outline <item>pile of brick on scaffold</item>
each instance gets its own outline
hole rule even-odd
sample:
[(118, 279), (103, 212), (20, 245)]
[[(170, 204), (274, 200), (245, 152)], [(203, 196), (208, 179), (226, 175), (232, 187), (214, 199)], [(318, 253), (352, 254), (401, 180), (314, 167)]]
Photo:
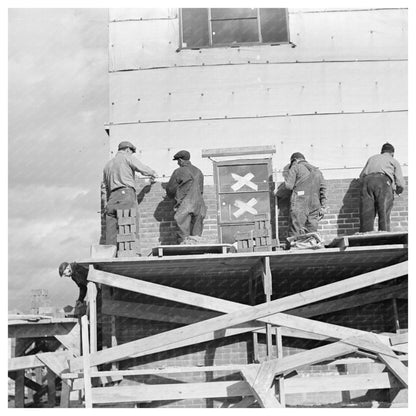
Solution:
[(136, 218), (136, 209), (132, 208), (134, 209), (117, 210), (117, 221), (118, 225), (117, 244), (117, 257), (128, 257), (137, 256), (139, 251), (139, 242), (137, 238), (136, 231), (137, 227)]
[(272, 238), (272, 230), (270, 218), (270, 213), (260, 214), (254, 216), (254, 230), (246, 232), (237, 232), (235, 237), (237, 244), (237, 251), (240, 252), (272, 251), (275, 246), (276, 248), (276, 240)]

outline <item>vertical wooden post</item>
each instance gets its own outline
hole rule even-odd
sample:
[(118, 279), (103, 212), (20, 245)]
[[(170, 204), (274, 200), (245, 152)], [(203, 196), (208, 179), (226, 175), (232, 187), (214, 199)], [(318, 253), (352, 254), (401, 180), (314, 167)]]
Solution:
[[(35, 382), (41, 385), (43, 384), (42, 369), (41, 367), (38, 367), (34, 369), (35, 373)], [(33, 398), (34, 403), (39, 403), (40, 399), (39, 395), (35, 394), (34, 393)]]
[[(275, 329), (276, 341), (277, 354), (277, 358), (283, 358), (282, 334), (281, 328), (282, 327), (276, 327)], [(279, 392), (279, 400), (282, 407), (285, 407), (285, 394), (284, 381), (284, 377), (285, 376), (281, 375), (278, 380)]]
[(393, 311), (394, 319), (394, 323), (396, 332), (399, 332), (400, 328), (400, 324), (398, 311), (396, 298), (393, 298), (392, 301)]
[(83, 375), (84, 379), (85, 399), (85, 408), (92, 408), (92, 395), (90, 362), (90, 357), (89, 359), (90, 352), (88, 328), (88, 319), (85, 314), (81, 319), (82, 340), (83, 356), (83, 369), (84, 373)]
[[(90, 343), (91, 353), (97, 351), (97, 308), (96, 303), (97, 291), (96, 284), (92, 282), (89, 282), (87, 287), (88, 287), (89, 314), (90, 326)], [(90, 271), (93, 270), (93, 266), (90, 264), (89, 269)]]
[[(262, 259), (263, 269), (263, 284), (266, 301), (268, 304), (271, 300), (272, 290), (272, 276), (270, 266), (270, 257), (266, 257)], [(272, 329), (271, 324), (266, 324), (266, 328), (267, 350), (267, 360), (271, 359), (272, 355)]]
[[(116, 327), (116, 318), (113, 314), (111, 317), (111, 347), (113, 347), (117, 346)], [(118, 370), (118, 362), (112, 362), (111, 367), (111, 368), (113, 371)]]
[(71, 392), (72, 380), (67, 379), (69, 380), (62, 380), (61, 394), (60, 401), (60, 407), (63, 408), (69, 408), (70, 406), (70, 394)]
[(51, 408), (55, 407), (56, 401), (56, 388), (55, 386), (56, 376), (54, 372), (48, 368), (47, 369), (47, 379), (48, 399), (48, 407), (52, 407)]
[(25, 386), (24, 387), (25, 370), (17, 370), (16, 372), (15, 385), (15, 407), (18, 408), (24, 408), (25, 400), (24, 390)]

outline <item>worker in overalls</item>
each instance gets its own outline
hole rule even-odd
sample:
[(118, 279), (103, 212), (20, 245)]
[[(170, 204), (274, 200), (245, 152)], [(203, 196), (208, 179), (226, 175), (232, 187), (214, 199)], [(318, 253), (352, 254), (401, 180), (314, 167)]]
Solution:
[(173, 173), (166, 187), (167, 196), (175, 200), (174, 213), (174, 218), (178, 227), (178, 231), (177, 235), (179, 244), (198, 244), (203, 230), (203, 221), (206, 215), (207, 210), (203, 198), (204, 176), (200, 169), (190, 163), (190, 153), (184, 149), (175, 154), (173, 160), (177, 161), (179, 167)]
[(321, 172), (318, 168), (308, 163), (302, 153), (297, 152), (292, 154), (290, 161), (290, 167), (285, 180), (285, 185), (287, 189), (292, 190), (289, 215), (289, 237), (296, 237), (308, 233), (317, 232), (319, 219), (321, 219), (326, 211), (326, 186), (325, 181)]

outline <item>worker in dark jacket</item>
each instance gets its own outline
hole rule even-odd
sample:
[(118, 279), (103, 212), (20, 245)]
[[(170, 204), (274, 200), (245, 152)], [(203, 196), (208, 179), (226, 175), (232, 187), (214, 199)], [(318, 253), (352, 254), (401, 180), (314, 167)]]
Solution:
[(373, 231), (375, 216), (378, 215), (378, 231), (390, 231), (390, 214), (393, 206), (394, 192), (398, 195), (403, 192), (405, 184), (400, 165), (398, 161), (394, 158), (394, 148), (390, 143), (386, 143), (382, 146), (381, 153), (370, 157), (367, 162), (360, 175), (361, 188), (360, 219), (360, 232), (366, 232)]
[(117, 209), (129, 209), (137, 207), (137, 199), (135, 185), (135, 171), (147, 176), (153, 180), (157, 175), (155, 171), (138, 160), (133, 155), (136, 151), (136, 147), (128, 141), (124, 141), (119, 144), (117, 153), (114, 158), (107, 162), (103, 170), (102, 193), (103, 202), (105, 206), (106, 232), (106, 244), (117, 245)]
[(87, 280), (88, 270), (74, 262), (72, 263), (64, 262), (60, 264), (58, 271), (61, 277), (64, 276), (70, 278), (75, 282), (79, 289), (79, 295), (75, 305), (74, 315), (79, 316), (83, 316), (86, 312), (86, 306), (85, 299), (87, 292)]
[(178, 234), (178, 243), (183, 244), (195, 244), (195, 240), (191, 237), (201, 237), (203, 229), (203, 223), (206, 213), (206, 207), (203, 198), (204, 177), (202, 171), (190, 163), (190, 152), (183, 150), (175, 154), (173, 160), (177, 161), (179, 168), (174, 171), (166, 187), (167, 197), (174, 198), (176, 202), (174, 207), (175, 213), (174, 218), (176, 221), (179, 229)]
[(302, 153), (296, 152), (290, 157), (290, 167), (285, 178), (285, 184), (286, 188), (292, 191), (290, 206), (289, 237), (298, 236), (306, 233), (317, 232), (319, 219), (321, 219), (326, 211), (326, 186), (325, 181), (321, 172), (318, 168), (308, 163)]

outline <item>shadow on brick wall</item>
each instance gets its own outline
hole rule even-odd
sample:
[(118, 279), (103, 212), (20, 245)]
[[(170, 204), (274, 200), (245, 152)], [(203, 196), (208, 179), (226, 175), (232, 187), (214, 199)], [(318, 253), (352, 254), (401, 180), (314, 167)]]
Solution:
[(341, 188), (343, 193), (342, 204), (337, 215), (336, 224), (337, 224), (336, 231), (337, 236), (351, 235), (359, 231), (360, 223), (360, 184), (358, 179), (354, 179), (348, 184), (348, 188), (345, 190)]
[[(158, 203), (152, 217), (159, 223), (159, 241), (161, 245), (168, 245), (175, 244), (177, 240), (176, 227), (172, 228), (176, 223), (174, 219), (174, 209), (175, 201), (171, 199), (166, 196)], [(162, 184), (162, 188), (165, 189), (166, 188), (166, 184)]]

